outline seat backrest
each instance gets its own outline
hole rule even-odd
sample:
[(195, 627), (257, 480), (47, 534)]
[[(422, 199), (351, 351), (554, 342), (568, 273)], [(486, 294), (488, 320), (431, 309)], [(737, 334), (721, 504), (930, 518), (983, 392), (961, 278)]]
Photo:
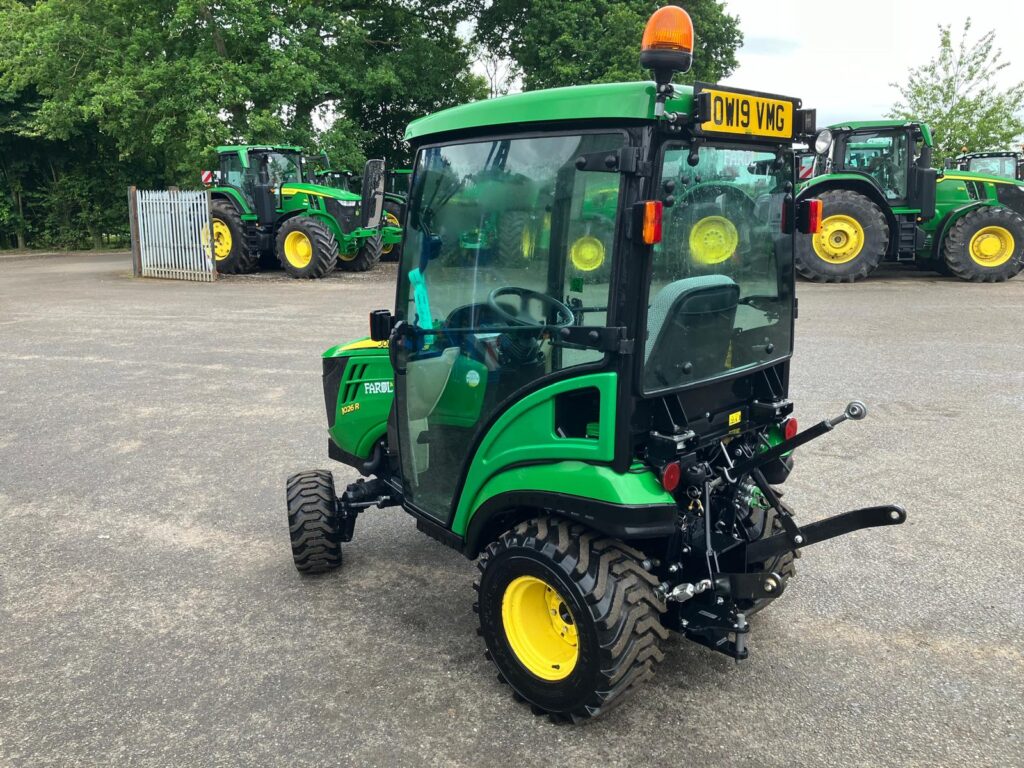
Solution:
[(740, 290), (732, 279), (723, 275), (705, 275), (678, 280), (660, 289), (650, 306), (648, 320), (649, 334), (646, 342), (644, 384), (648, 390), (672, 386), (722, 371), (728, 355)]

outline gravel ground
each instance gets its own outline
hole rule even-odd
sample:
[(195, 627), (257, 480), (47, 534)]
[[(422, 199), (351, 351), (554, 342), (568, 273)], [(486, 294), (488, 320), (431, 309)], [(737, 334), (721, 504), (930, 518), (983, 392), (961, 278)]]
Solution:
[[(1001, 766), (1024, 764), (1024, 610), (1019, 485), (1024, 409), (1024, 278), (1001, 285), (975, 285), (894, 270), (856, 286), (802, 286), (792, 395), (803, 424), (837, 413), (854, 396), (868, 403), (871, 415), (803, 448), (786, 497), (806, 520), (873, 503), (902, 502), (911, 517), (902, 527), (862, 532), (810, 548), (784, 597), (754, 620), (750, 659), (741, 664), (675, 639), (655, 681), (607, 717), (575, 729), (535, 718), (498, 683), (474, 632), (472, 564), (426, 537), (397, 509), (363, 515), (341, 571), (320, 579), (300, 579), (291, 565), (283, 511), (283, 479), (297, 469), (327, 465), (319, 354), (328, 345), (365, 334), (367, 311), (393, 303), (394, 267), (307, 283), (272, 274), (200, 284), (131, 279), (124, 255), (23, 260), (0, 263), (0, 763), (12, 765), (275, 765), (440, 766), (444, 765)], [(339, 486), (354, 474), (335, 464)]]

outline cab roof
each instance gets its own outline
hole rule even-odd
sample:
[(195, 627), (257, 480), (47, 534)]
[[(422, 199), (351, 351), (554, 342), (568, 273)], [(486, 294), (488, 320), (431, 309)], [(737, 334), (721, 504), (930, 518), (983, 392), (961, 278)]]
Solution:
[[(607, 121), (620, 120), (654, 121), (656, 88), (655, 82), (633, 82), (597, 84), (538, 90), (478, 101), (444, 110), (415, 120), (406, 129), (405, 140), (419, 141), (431, 136), (494, 126), (550, 123), (564, 121), (599, 120)], [(666, 111), (691, 113), (694, 90), (689, 86), (675, 85), (675, 95), (666, 105)]]
[(830, 131), (850, 131), (891, 128), (915, 126), (920, 129), (925, 143), (929, 147), (933, 146), (931, 131), (927, 124), (904, 120), (894, 119), (880, 119), (876, 120), (846, 121), (828, 126)]

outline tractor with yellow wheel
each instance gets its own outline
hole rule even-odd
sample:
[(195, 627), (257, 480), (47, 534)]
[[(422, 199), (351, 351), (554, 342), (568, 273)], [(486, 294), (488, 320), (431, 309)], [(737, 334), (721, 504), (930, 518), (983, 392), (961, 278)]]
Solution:
[(1024, 186), (1014, 178), (956, 169), (932, 169), (932, 134), (927, 124), (893, 120), (846, 122), (823, 130), (814, 139), (815, 160), (811, 177), (800, 182), (799, 198), (820, 198), (825, 206), (820, 232), (797, 239), (796, 269), (804, 278), (820, 282), (852, 282), (866, 277), (883, 262), (903, 262), (975, 282), (999, 282), (1013, 277), (1024, 268)]
[(214, 257), (218, 271), (228, 274), (248, 273), (275, 261), (293, 278), (320, 278), (339, 268), (350, 271), (368, 271), (380, 260), (382, 251), (400, 240), (400, 228), (383, 219), (383, 161), (369, 160), (364, 172), (361, 194), (307, 181), (301, 147), (278, 145), (219, 146), (220, 169), (210, 190)]
[[(795, 324), (794, 235), (818, 229), (820, 200), (794, 200), (796, 137), (813, 132), (813, 114), (796, 98), (708, 84), (675, 85), (673, 75), (690, 67), (694, 31), (685, 10), (667, 5), (650, 17), (640, 59), (655, 79), (532, 91), (471, 103), (419, 118), (405, 132), (415, 157), (393, 305), (370, 313), (369, 337), (331, 346), (321, 357), (329, 457), (345, 465), (349, 483), (339, 489), (327, 468), (297, 472), (285, 482), (288, 529), (294, 566), (304, 575), (324, 574), (340, 566), (358, 518), (372, 508), (401, 507), (424, 533), (478, 563), (473, 601), (484, 651), (518, 701), (555, 720), (579, 722), (616, 706), (655, 675), (671, 632), (736, 660), (748, 657), (757, 619), (792, 583), (798, 551), (828, 538), (905, 521), (905, 510), (889, 503), (801, 521), (779, 490), (793, 468), (793, 450), (867, 411), (855, 400), (839, 415), (800, 431), (789, 391)], [(459, 240), (492, 243), (505, 224), (521, 227), (504, 257), (493, 246), (459, 249)], [(437, 638), (449, 657), (466, 641)], [(439, 566), (437, 583), (453, 578)], [(414, 605), (418, 584), (405, 590)], [(542, 237), (522, 236), (527, 224)]]

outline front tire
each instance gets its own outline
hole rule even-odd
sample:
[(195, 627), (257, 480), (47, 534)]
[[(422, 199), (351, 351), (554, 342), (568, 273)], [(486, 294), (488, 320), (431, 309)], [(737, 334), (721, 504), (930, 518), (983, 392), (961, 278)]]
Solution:
[(943, 260), (950, 273), (961, 279), (974, 282), (1000, 282), (1012, 278), (1024, 268), (1024, 218), (1010, 209), (1002, 208), (981, 208), (966, 214), (952, 226), (943, 243)]
[(283, 268), (291, 277), (299, 279), (314, 279), (321, 278), (333, 271), (338, 255), (338, 244), (333, 234), (325, 224), (312, 217), (304, 216), (297, 216), (285, 222), (278, 232), (276, 243), (276, 255)]
[(259, 264), (260, 256), (259, 252), (250, 250), (240, 213), (234, 205), (226, 200), (213, 200), (211, 207), (211, 224), (213, 231), (212, 251), (216, 268), (221, 274), (243, 274), (255, 271)]
[(371, 270), (381, 260), (382, 252), (382, 237), (379, 231), (372, 236), (365, 239), (362, 245), (354, 255), (342, 254), (337, 262), (339, 266), (343, 271), (360, 272)]
[(666, 606), (656, 594), (657, 579), (641, 567), (642, 553), (580, 525), (546, 516), (522, 523), (488, 546), (478, 562), (481, 574), (478, 584), (480, 633), (502, 680), (512, 687), (516, 695), (530, 704), (535, 714), (548, 714), (554, 719), (577, 721), (595, 717), (627, 697), (639, 684), (653, 676), (654, 666), (664, 658), (658, 643), (669, 636), (659, 619)]
[(294, 563), (297, 570), (304, 575), (320, 574), (338, 568), (342, 563), (341, 542), (341, 523), (337, 509), (337, 502), (332, 474), (326, 470), (314, 470), (298, 473), (287, 479), (286, 496), (289, 531)]
[(858, 193), (845, 190), (826, 191), (819, 196), (823, 203), (823, 216), (819, 232), (812, 235), (798, 235), (796, 239), (795, 266), (798, 273), (806, 279), (817, 282), (853, 282), (867, 277), (880, 263), (888, 251), (889, 228), (882, 210), (868, 198)]

